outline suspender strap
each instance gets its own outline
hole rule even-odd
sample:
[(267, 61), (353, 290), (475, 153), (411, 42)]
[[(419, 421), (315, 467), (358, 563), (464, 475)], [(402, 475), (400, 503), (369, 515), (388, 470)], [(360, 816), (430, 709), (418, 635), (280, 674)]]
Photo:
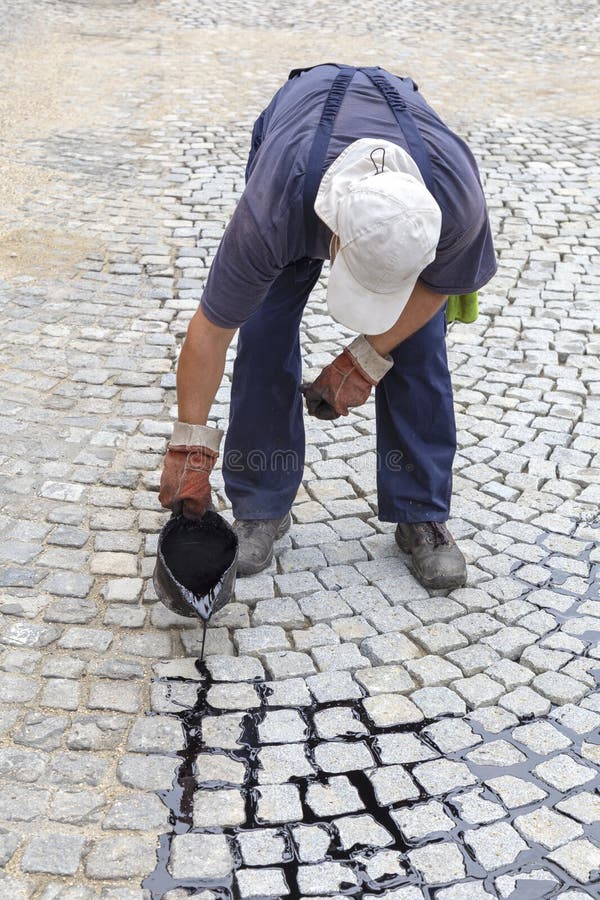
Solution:
[(348, 87), (357, 69), (346, 66), (340, 66), (340, 71), (333, 82), (323, 108), (321, 116), (309, 155), (305, 178), (303, 198), (304, 223), (307, 235), (312, 232), (314, 220), (314, 204), (322, 176), (322, 172), (335, 120)]
[(360, 69), (378, 89), (387, 101), (403, 133), (410, 153), (418, 167), (428, 190), (433, 193), (434, 183), (430, 157), (424, 141), (418, 129), (414, 119), (405, 101), (401, 96), (385, 72), (377, 67), (365, 67)]

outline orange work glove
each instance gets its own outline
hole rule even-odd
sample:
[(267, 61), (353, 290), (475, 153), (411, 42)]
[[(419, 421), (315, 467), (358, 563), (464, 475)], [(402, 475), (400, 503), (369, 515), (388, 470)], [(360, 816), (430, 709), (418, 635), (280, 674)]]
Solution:
[(308, 413), (318, 419), (331, 420), (348, 414), (350, 408), (360, 406), (366, 402), (373, 386), (377, 385), (394, 363), (390, 356), (383, 357), (374, 350), (364, 336), (360, 335), (329, 365), (325, 367), (315, 381), (303, 389), (306, 400)]
[(201, 518), (211, 504), (211, 492), (209, 477), (217, 458), (222, 433), (219, 429), (177, 422), (174, 427), (173, 436), (169, 444), (165, 458), (160, 487), (159, 500), (163, 507), (171, 509), (176, 515), (181, 513), (189, 518)]

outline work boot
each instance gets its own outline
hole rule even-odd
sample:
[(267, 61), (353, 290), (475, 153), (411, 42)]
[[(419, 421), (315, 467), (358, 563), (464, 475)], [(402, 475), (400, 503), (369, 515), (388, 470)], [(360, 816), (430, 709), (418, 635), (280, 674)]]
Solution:
[(273, 556), (273, 547), (274, 541), (283, 535), (289, 528), (292, 520), (288, 512), (283, 518), (260, 520), (238, 520), (234, 522), (233, 527), (237, 534), (239, 543), (237, 573), (240, 577), (255, 574), (270, 566)]
[(466, 562), (464, 557), (444, 523), (432, 522), (422, 522), (418, 523), (401, 523), (397, 525), (395, 536), (396, 541), (401, 550), (411, 555), (411, 568), (414, 575), (425, 588), (436, 590), (448, 590), (464, 586), (466, 582)]

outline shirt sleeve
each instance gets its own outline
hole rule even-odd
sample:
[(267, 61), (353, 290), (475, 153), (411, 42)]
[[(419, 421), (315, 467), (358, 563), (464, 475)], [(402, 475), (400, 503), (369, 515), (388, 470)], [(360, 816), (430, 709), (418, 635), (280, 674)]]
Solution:
[(492, 278), (497, 269), (497, 264), (489, 221), (484, 211), (483, 221), (477, 222), (469, 229), (457, 236), (445, 247), (439, 246), (435, 260), (418, 276), (424, 285), (437, 293), (450, 295), (471, 293), (480, 289)]
[(435, 259), (420, 275), (420, 280), (434, 292), (451, 295), (471, 293), (483, 287), (496, 273), (497, 265), (486, 202), (476, 161), (467, 144), (452, 132), (445, 132), (439, 148), (429, 148), (435, 160), (435, 173), (436, 197), (442, 211), (442, 228)]
[(304, 175), (298, 167), (283, 156), (274, 154), (267, 141), (262, 143), (256, 154), (261, 162), (253, 167), (244, 192), (225, 231), (209, 273), (201, 301), (201, 308), (208, 319), (218, 326), (229, 329), (240, 327), (262, 303), (270, 287), (287, 265), (306, 255), (304, 232), (302, 225), (302, 191)]
[(226, 229), (210, 269), (201, 301), (201, 308), (208, 319), (217, 326), (230, 329), (240, 327), (261, 303), (283, 266), (277, 250), (274, 229), (263, 229), (252, 213), (244, 196), (242, 196)]

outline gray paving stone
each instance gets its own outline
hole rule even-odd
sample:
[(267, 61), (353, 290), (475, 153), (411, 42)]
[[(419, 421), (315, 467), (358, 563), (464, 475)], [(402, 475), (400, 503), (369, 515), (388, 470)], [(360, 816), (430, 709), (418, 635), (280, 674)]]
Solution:
[(588, 691), (588, 686), (566, 674), (559, 672), (545, 672), (533, 678), (532, 687), (552, 702), (559, 705), (568, 702), (576, 702), (582, 699)]
[(300, 866), (298, 870), (298, 885), (303, 894), (313, 897), (324, 890), (329, 895), (342, 889), (344, 885), (355, 886), (358, 881), (350, 866), (337, 862), (329, 861)]
[(47, 754), (3, 747), (0, 751), (0, 776), (11, 781), (35, 782), (43, 775), (47, 767), (48, 759)]
[(55, 793), (52, 799), (49, 812), (49, 817), (56, 821), (74, 825), (82, 825), (99, 821), (107, 801), (105, 796), (101, 791), (81, 790), (60, 790)]
[(400, 665), (390, 665), (359, 670), (354, 673), (355, 680), (371, 695), (408, 692), (414, 688), (414, 681)]
[(65, 597), (86, 598), (93, 584), (93, 579), (89, 576), (72, 572), (60, 571), (52, 574), (45, 580), (44, 585), (45, 589), (51, 594)]
[(367, 775), (373, 786), (376, 798), (379, 804), (383, 806), (403, 801), (417, 799), (420, 793), (418, 787), (405, 769), (400, 765), (388, 765), (371, 770)]
[(400, 663), (420, 656), (420, 651), (416, 644), (403, 634), (395, 633), (368, 638), (361, 643), (361, 652), (375, 665), (382, 665)]
[(530, 780), (525, 780), (512, 775), (505, 775), (487, 779), (485, 782), (500, 798), (507, 808), (511, 809), (542, 800), (547, 796), (547, 792)]
[(425, 687), (411, 693), (411, 700), (418, 706), (422, 713), (427, 718), (433, 718), (443, 715), (463, 715), (466, 711), (466, 706), (463, 700), (452, 690), (447, 687), (441, 686)]
[(600, 866), (600, 849), (587, 838), (582, 838), (568, 843), (548, 854), (548, 859), (557, 864), (571, 875), (584, 884), (591, 881), (593, 874)]
[(455, 681), (451, 682), (451, 688), (459, 694), (467, 703), (471, 708), (492, 705), (502, 697), (505, 692), (505, 687), (485, 674), (481, 673), (468, 678), (458, 679)]
[(474, 853), (478, 861), (488, 870), (515, 863), (521, 852), (528, 849), (528, 845), (522, 839), (512, 826), (505, 822), (497, 822), (488, 825), (484, 825), (479, 828), (470, 830), (465, 833), (465, 841)]
[(466, 874), (463, 857), (457, 845), (447, 842), (442, 842), (435, 844), (429, 844), (417, 849), (409, 851), (407, 855), (412, 865), (422, 873), (424, 879), (427, 884), (438, 884), (463, 878)]
[(90, 878), (112, 880), (130, 878), (137, 878), (152, 870), (156, 858), (155, 841), (153, 837), (128, 835), (105, 838), (96, 842), (88, 854), (85, 863), (86, 873)]
[(446, 832), (454, 829), (454, 821), (444, 811), (443, 805), (436, 801), (430, 801), (426, 803), (399, 809), (392, 813), (393, 817), (404, 836), (409, 840), (420, 839), (435, 832)]
[(288, 679), (311, 674), (316, 671), (313, 661), (307, 653), (290, 650), (282, 650), (280, 651), (270, 652), (263, 655), (265, 666), (270, 676), (275, 679)]
[(67, 738), (67, 747), (72, 750), (113, 750), (120, 745), (128, 723), (126, 717), (111, 715), (89, 715), (87, 716), (79, 716), (74, 719)]
[(384, 847), (393, 843), (394, 839), (392, 835), (370, 815), (353, 815), (334, 819), (333, 824), (337, 831), (342, 848), (349, 851), (358, 846), (368, 845), (370, 847)]
[(174, 878), (183, 880), (198, 879), (216, 879), (228, 876), (233, 868), (233, 860), (226, 836), (219, 834), (190, 834), (175, 835), (171, 847), (171, 854), (168, 866), (170, 873)]
[(25, 703), (33, 699), (39, 691), (39, 684), (31, 677), (18, 674), (0, 672), (0, 697), (3, 703)]
[(368, 734), (368, 730), (353, 710), (346, 706), (333, 707), (318, 711), (313, 715), (313, 723), (316, 734), (321, 738), (328, 739), (339, 737)]
[(336, 774), (349, 771), (366, 769), (374, 764), (374, 759), (367, 745), (360, 741), (345, 742), (337, 741), (318, 744), (313, 751), (315, 763), (321, 771), (331, 774)]
[(275, 598), (273, 599), (259, 601), (254, 609), (252, 620), (253, 626), (270, 625), (280, 626), (284, 628), (295, 628), (304, 626), (304, 614), (296, 601), (289, 598)]
[(68, 727), (68, 719), (63, 716), (51, 716), (34, 712), (26, 714), (21, 725), (14, 733), (14, 739), (15, 743), (47, 750), (57, 749), (61, 743), (62, 737)]
[(583, 828), (568, 817), (549, 809), (543, 807), (528, 813), (515, 817), (515, 826), (525, 839), (541, 844), (548, 850), (553, 850), (567, 842), (583, 835)]
[(332, 838), (327, 829), (324, 825), (295, 825), (290, 828), (295, 843), (300, 861), (307, 863), (319, 862), (323, 860), (327, 854), (331, 843)]
[(165, 829), (169, 821), (169, 810), (156, 795), (139, 792), (130, 791), (116, 799), (110, 807), (102, 823), (102, 827), (107, 830), (120, 830), (149, 831), (155, 829)]
[(60, 628), (55, 625), (38, 625), (30, 622), (19, 621), (10, 624), (4, 631), (0, 639), (2, 643), (14, 646), (25, 646), (35, 648), (44, 648), (56, 641), (62, 633)]
[(420, 658), (408, 660), (404, 663), (406, 669), (421, 686), (430, 687), (449, 684), (452, 680), (461, 677), (462, 673), (460, 668), (442, 657), (433, 655), (427, 655)]
[(592, 767), (582, 765), (566, 754), (560, 754), (540, 763), (533, 769), (533, 773), (551, 786), (563, 791), (585, 784), (596, 777), (595, 771)]
[(526, 760), (527, 756), (507, 741), (501, 740), (495, 741), (488, 741), (466, 754), (466, 758), (472, 763), (484, 766), (506, 767), (515, 765)]
[[(199, 784), (214, 782), (228, 783), (234, 785), (243, 785), (246, 773), (246, 767), (244, 763), (231, 758), (223, 754), (209, 753), (200, 753), (196, 758), (196, 779)], [(174, 770), (170, 780), (173, 781)]]
[(47, 776), (49, 783), (61, 785), (84, 785), (96, 786), (101, 783), (109, 767), (109, 761), (92, 753), (74, 752), (63, 752), (54, 755), (50, 764)]
[(487, 731), (493, 734), (499, 733), (506, 728), (518, 724), (518, 719), (512, 712), (499, 706), (479, 707), (468, 714), (470, 720), (478, 723)]
[(19, 834), (2, 829), (0, 831), (0, 865), (3, 867), (8, 863), (21, 842), (21, 838)]
[(513, 661), (506, 659), (499, 659), (491, 664), (485, 671), (485, 674), (499, 682), (509, 691), (523, 685), (528, 685), (532, 682), (534, 675), (529, 668)]
[(127, 743), (127, 750), (139, 753), (156, 753), (175, 752), (183, 746), (183, 734), (180, 722), (176, 719), (164, 716), (156, 716), (145, 719), (138, 719), (131, 730)]
[(525, 649), (535, 642), (537, 636), (532, 632), (518, 626), (504, 628), (495, 634), (482, 638), (482, 642), (498, 652), (502, 657), (514, 660), (518, 660)]
[(411, 732), (391, 732), (383, 734), (377, 734), (374, 744), (383, 763), (405, 763), (418, 762), (434, 758), (439, 754)]
[(461, 719), (450, 718), (443, 719), (428, 726), (424, 732), (443, 753), (451, 753), (480, 744), (483, 740), (481, 736), (473, 732), (468, 723)]
[(420, 644), (427, 653), (438, 655), (443, 655), (458, 648), (467, 646), (468, 642), (467, 638), (456, 629), (453, 625), (441, 622), (431, 624), (412, 630), (411, 635), (414, 640)]
[[(204, 717), (202, 725), (202, 738), (204, 746), (224, 749), (235, 749), (240, 746), (244, 716), (238, 712), (237, 713), (209, 716)], [(166, 735), (163, 751), (168, 753), (172, 732)]]
[(282, 869), (270, 868), (262, 868), (258, 870), (250, 869), (241, 869), (236, 872), (236, 880), (240, 897), (249, 900), (253, 898), (277, 898), (289, 895), (289, 889)]
[(512, 732), (512, 737), (535, 752), (544, 755), (560, 749), (564, 749), (572, 744), (571, 740), (557, 729), (551, 723), (544, 721), (539, 721), (517, 727)]
[(33, 895), (34, 886), (31, 880), (27, 879), (13, 877), (0, 870), (0, 890), (4, 891), (5, 895), (13, 900), (29, 900)]
[(283, 862), (286, 848), (286, 844), (283, 835), (275, 829), (256, 829), (258, 830), (241, 832), (237, 837), (237, 842), (240, 848), (243, 864), (251, 866), (266, 866)]
[(452, 804), (456, 806), (462, 819), (470, 824), (485, 824), (496, 821), (505, 817), (506, 813), (504, 809), (500, 804), (492, 802), (482, 796), (482, 788), (476, 788), (456, 795), (452, 798)]
[(333, 670), (311, 676), (306, 679), (307, 686), (317, 702), (322, 703), (354, 699), (362, 697), (362, 692), (358, 684), (353, 679), (349, 672)]
[(264, 682), (264, 688), (266, 695), (266, 702), (268, 706), (284, 706), (291, 705), (295, 707), (303, 707), (311, 704), (311, 695), (309, 691), (305, 680), (301, 678), (291, 678), (280, 681)]
[(578, 734), (587, 734), (600, 725), (600, 715), (569, 703), (552, 710), (550, 715), (566, 727), (574, 731)]
[(387, 850), (383, 849), (371, 854), (362, 854), (356, 857), (357, 861), (364, 866), (365, 870), (370, 881), (379, 882), (385, 882), (392, 878), (398, 878), (399, 876), (406, 875), (406, 867), (403, 863), (401, 854), (392, 850)]
[(199, 828), (230, 827), (243, 825), (246, 821), (245, 800), (241, 791), (237, 789), (222, 789), (218, 790), (203, 790), (197, 791), (194, 797), (194, 806), (193, 817), (194, 825)]
[(103, 678), (108, 678), (120, 681), (127, 681), (133, 679), (144, 677), (144, 667), (140, 662), (132, 660), (117, 658), (107, 659), (92, 660), (87, 668), (87, 674), (94, 675)]
[(316, 647), (311, 652), (318, 669), (323, 672), (343, 670), (351, 672), (361, 669), (369, 665), (369, 659), (362, 655), (358, 648), (354, 643), (331, 646)]
[(115, 710), (119, 712), (134, 713), (140, 709), (141, 703), (140, 686), (134, 683), (125, 684), (119, 681), (115, 682), (108, 681), (106, 682), (100, 681), (91, 685), (87, 704), (89, 709)]
[(415, 766), (412, 773), (417, 780), (429, 794), (434, 795), (446, 793), (454, 789), (475, 783), (476, 779), (465, 764), (457, 761), (442, 759), (420, 763)]
[(263, 625), (248, 629), (238, 629), (235, 633), (235, 643), (240, 654), (257, 655), (274, 651), (288, 649), (290, 645), (285, 631), (281, 626), (269, 625)]
[(61, 875), (74, 875), (78, 870), (86, 841), (86, 837), (82, 835), (52, 833), (34, 836), (25, 849), (22, 861), (22, 867), (25, 872), (34, 873), (43, 873)]
[(257, 797), (257, 821), (261, 824), (276, 824), (297, 821), (302, 819), (302, 807), (300, 801), (298, 786), (291, 784), (273, 784), (271, 785), (262, 785), (256, 789)]
[(316, 816), (326, 817), (359, 811), (365, 809), (357, 791), (351, 784), (345, 775), (329, 777), (323, 784), (315, 783), (309, 783), (306, 794), (306, 800)]
[(261, 743), (286, 743), (305, 740), (308, 735), (307, 725), (297, 710), (291, 709), (283, 709), (281, 710), (271, 710), (266, 712), (262, 721), (258, 726), (258, 732)]
[(398, 694), (380, 694), (363, 699), (362, 705), (369, 718), (376, 727), (387, 727), (420, 722), (424, 717), (423, 712), (409, 699)]
[(264, 670), (262, 665), (259, 660), (250, 656), (228, 657), (230, 656), (208, 655), (206, 661), (206, 665), (212, 677), (216, 681), (236, 682), (264, 678)]
[(566, 813), (573, 818), (588, 825), (600, 821), (600, 797), (588, 791), (582, 791), (564, 800), (557, 803), (556, 808), (561, 811)]
[[(206, 698), (207, 703), (214, 708), (219, 709), (247, 710), (260, 706), (261, 701), (254, 685), (243, 682), (241, 683), (226, 683), (213, 685), (207, 693)], [(197, 686), (191, 685), (184, 685), (188, 690), (185, 695), (179, 698), (180, 706), (193, 706), (198, 692)], [(169, 694), (178, 687), (176, 683), (172, 685), (156, 685), (156, 687), (166, 688)]]
[(333, 591), (318, 591), (315, 593), (298, 599), (298, 605), (302, 612), (311, 622), (315, 623), (321, 621), (331, 621), (337, 618), (352, 615), (352, 609), (340, 596), (338, 592)]
[(342, 642), (346, 642), (351, 641), (360, 645), (365, 638), (372, 636), (376, 633), (376, 629), (371, 626), (361, 615), (336, 619), (333, 623), (332, 630)]
[(539, 694), (528, 686), (521, 686), (499, 698), (499, 705), (519, 717), (540, 716), (548, 713), (551, 707), (550, 701)]
[(112, 642), (112, 635), (104, 630), (79, 627), (74, 627), (66, 630), (58, 643), (61, 648), (73, 650), (91, 650), (100, 653), (106, 651)]

